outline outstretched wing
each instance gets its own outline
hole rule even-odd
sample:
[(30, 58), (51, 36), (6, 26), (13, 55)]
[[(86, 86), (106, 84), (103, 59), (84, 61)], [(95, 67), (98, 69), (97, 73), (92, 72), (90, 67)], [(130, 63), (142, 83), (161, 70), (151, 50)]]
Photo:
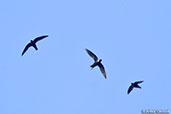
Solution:
[(47, 35), (43, 35), (45, 36), (41, 36), (34, 39), (34, 41), (35, 43), (49, 36)]
[(104, 66), (100, 63), (98, 65), (102, 73), (106, 80), (106, 78), (107, 78)]
[(86, 51), (89, 55), (89, 56), (93, 58), (95, 62), (98, 60), (98, 57), (93, 53), (89, 50), (87, 49), (85, 49)]
[(28, 43), (25, 47), (22, 53), (22, 57), (26, 51), (27, 51), (30, 46), (32, 46), (31, 43)]
[(132, 91), (133, 87), (132, 84), (128, 89), (127, 94), (128, 94)]
[(138, 84), (144, 82), (142, 81), (136, 81), (135, 84)]

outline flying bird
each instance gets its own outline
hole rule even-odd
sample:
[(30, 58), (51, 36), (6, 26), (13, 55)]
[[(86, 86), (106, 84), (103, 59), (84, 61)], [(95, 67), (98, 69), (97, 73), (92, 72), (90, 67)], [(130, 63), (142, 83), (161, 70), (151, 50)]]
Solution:
[(102, 60), (103, 59), (98, 59), (98, 57), (93, 53), (89, 50), (87, 49), (85, 49), (86, 51), (89, 55), (91, 57), (94, 59), (94, 62), (91, 66), (90, 64), (91, 69), (92, 69), (97, 66), (99, 67), (102, 73), (106, 80), (107, 77), (106, 74), (105, 69), (101, 62)]
[(36, 45), (37, 42), (47, 37), (48, 37), (48, 35), (44, 35), (44, 36), (37, 37), (33, 40), (30, 40), (30, 43), (27, 44), (24, 49), (22, 53), (22, 57), (24, 54), (28, 49), (29, 48), (32, 46), (36, 49), (34, 50), (38, 50), (37, 46)]
[(129, 94), (133, 89), (134, 88), (142, 88), (137, 84), (144, 82), (142, 81), (137, 81), (133, 83), (132, 82), (129, 88), (128, 89), (127, 94)]

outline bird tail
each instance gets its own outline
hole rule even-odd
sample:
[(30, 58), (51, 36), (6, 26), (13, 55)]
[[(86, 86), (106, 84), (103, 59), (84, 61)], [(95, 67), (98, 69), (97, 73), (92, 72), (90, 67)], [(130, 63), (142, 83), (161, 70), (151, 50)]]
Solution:
[(37, 46), (35, 45), (37, 44), (33, 45), (33, 47), (36, 49), (34, 50), (38, 50)]
[(90, 65), (91, 70), (95, 67), (92, 65)]
[(141, 88), (138, 84), (136, 87), (137, 88)]

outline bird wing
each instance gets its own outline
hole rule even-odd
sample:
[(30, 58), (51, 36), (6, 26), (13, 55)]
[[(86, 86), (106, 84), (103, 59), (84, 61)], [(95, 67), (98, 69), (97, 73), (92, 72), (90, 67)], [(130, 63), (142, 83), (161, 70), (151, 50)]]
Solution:
[(105, 78), (107, 78), (104, 66), (100, 63), (98, 65), (101, 71)]
[(138, 84), (144, 82), (142, 81), (136, 81), (135, 84)]
[(128, 94), (132, 91), (133, 87), (132, 84), (128, 89), (127, 94)]
[(89, 55), (89, 56), (93, 58), (95, 62), (98, 60), (98, 57), (93, 53), (89, 50), (87, 49), (85, 49), (86, 51)]
[(22, 53), (22, 57), (26, 51), (27, 51), (30, 46), (32, 46), (31, 43), (28, 43), (25, 47)]
[(35, 43), (39, 41), (40, 40), (44, 39), (45, 38), (49, 36), (47, 35), (43, 35), (45, 36), (41, 36), (34, 39), (34, 41)]

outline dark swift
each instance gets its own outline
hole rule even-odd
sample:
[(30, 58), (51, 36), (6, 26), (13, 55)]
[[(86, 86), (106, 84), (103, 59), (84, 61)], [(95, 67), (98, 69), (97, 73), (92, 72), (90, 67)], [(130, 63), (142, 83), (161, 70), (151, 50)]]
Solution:
[(142, 81), (137, 81), (133, 83), (132, 82), (127, 92), (128, 95), (133, 89), (134, 88), (142, 88), (137, 84), (144, 82)]
[(24, 54), (28, 49), (29, 48), (32, 46), (36, 49), (34, 50), (38, 50), (37, 46), (36, 45), (37, 42), (49, 36), (47, 35), (42, 36), (38, 37), (33, 40), (30, 40), (30, 43), (27, 44), (24, 49), (22, 53), (22, 57)]
[(97, 66), (99, 67), (102, 73), (106, 80), (107, 77), (106, 74), (105, 69), (101, 62), (102, 60), (103, 59), (98, 59), (98, 57), (93, 53), (89, 50), (87, 49), (85, 49), (86, 51), (89, 55), (91, 57), (94, 59), (94, 62), (91, 66), (90, 64), (91, 69), (92, 69)]

